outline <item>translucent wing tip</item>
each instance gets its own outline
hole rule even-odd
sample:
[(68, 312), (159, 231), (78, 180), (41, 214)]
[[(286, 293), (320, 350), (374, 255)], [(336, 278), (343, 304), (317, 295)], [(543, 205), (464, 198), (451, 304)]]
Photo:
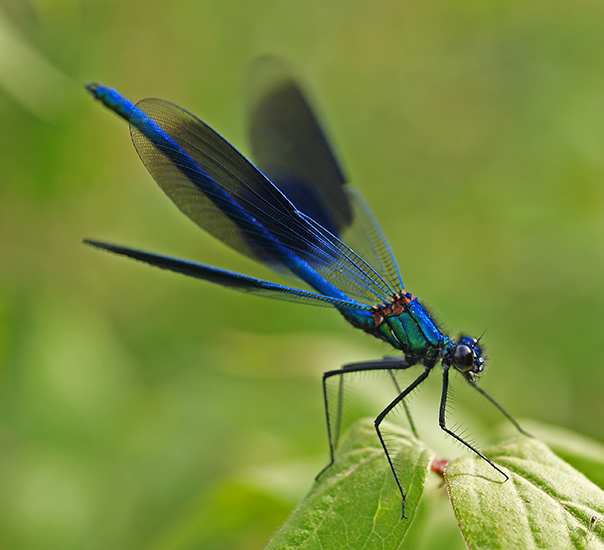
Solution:
[(247, 78), (247, 83), (254, 87), (257, 83), (262, 85), (263, 91), (273, 88), (283, 82), (297, 82), (299, 79), (292, 65), (278, 57), (269, 55), (265, 55), (256, 59), (251, 65), (248, 71)]

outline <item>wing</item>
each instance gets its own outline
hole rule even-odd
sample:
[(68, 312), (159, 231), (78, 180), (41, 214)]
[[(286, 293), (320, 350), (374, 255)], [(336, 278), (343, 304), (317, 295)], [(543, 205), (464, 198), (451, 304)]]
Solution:
[(340, 309), (371, 310), (371, 306), (363, 306), (353, 301), (340, 300), (312, 292), (285, 286), (233, 272), (198, 263), (162, 255), (146, 252), (126, 247), (90, 240), (84, 240), (85, 244), (134, 259), (157, 267), (186, 275), (252, 294), (289, 301), (319, 306), (331, 306)]
[(267, 56), (257, 61), (253, 67), (246, 91), (250, 97), (248, 111), (252, 155), (258, 167), (276, 187), (280, 189), (297, 208), (315, 220), (353, 249), (386, 280), (390, 287), (402, 290), (402, 281), (390, 247), (376, 219), (359, 192), (347, 184), (342, 170), (303, 92), (282, 62)]
[(397, 289), (392, 287), (366, 262), (320, 224), (299, 210), (253, 165), (225, 140), (195, 116), (173, 104), (158, 99), (147, 99), (135, 105), (112, 89), (90, 83), (87, 88), (98, 99), (121, 116), (130, 120), (131, 135), (139, 156), (159, 185), (180, 209), (197, 224), (233, 248), (275, 269), (289, 271), (310, 285), (321, 294), (344, 301), (356, 300), (359, 304), (368, 305), (389, 301)]

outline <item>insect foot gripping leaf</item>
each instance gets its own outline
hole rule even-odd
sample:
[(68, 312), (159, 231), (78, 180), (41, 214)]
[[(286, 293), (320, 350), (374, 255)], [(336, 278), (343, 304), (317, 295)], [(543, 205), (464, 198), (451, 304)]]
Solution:
[(498, 549), (513, 550), (550, 549), (554, 550), (577, 549), (604, 549), (604, 492), (582, 474), (558, 457), (544, 444), (529, 438), (520, 437), (487, 449), (485, 453), (510, 476), (507, 482), (495, 481), (493, 470), (485, 461), (471, 457), (454, 460), (446, 467), (444, 476), (457, 520), (469, 549)]
[(400, 470), (404, 486), (408, 488), (405, 507), (406, 519), (401, 519), (401, 497), (396, 487), (392, 472), (377, 438), (372, 420), (365, 419), (353, 425), (344, 437), (335, 457), (335, 462), (317, 481), (307, 496), (267, 546), (266, 550), (293, 548), (300, 550), (323, 549), (378, 548), (399, 549), (417, 511), (434, 454), (410, 433), (393, 425), (388, 424), (389, 446)]

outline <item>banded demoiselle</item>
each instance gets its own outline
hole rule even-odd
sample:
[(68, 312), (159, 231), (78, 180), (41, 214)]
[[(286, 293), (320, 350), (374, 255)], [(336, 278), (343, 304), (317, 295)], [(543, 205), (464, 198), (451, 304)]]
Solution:
[[(159, 99), (145, 99), (135, 104), (114, 89), (92, 83), (86, 85), (93, 96), (130, 123), (131, 138), (143, 163), (161, 188), (184, 214), (222, 242), (275, 270), (292, 274), (315, 291), (286, 286), (203, 264), (91, 240), (85, 243), (162, 268), (253, 294), (337, 309), (350, 324), (402, 351), (402, 357), (352, 364), (324, 373), (323, 386), (330, 452), (330, 465), (334, 462), (335, 436), (327, 388), (328, 378), (361, 371), (388, 371), (397, 388), (397, 395), (375, 419), (375, 428), (402, 496), (404, 515), (405, 491), (380, 426), (397, 405), (402, 404), (407, 412), (405, 398), (426, 379), (439, 360), (443, 375), (439, 417), (440, 428), (486, 461), (507, 480), (508, 476), (484, 454), (445, 425), (450, 369), (458, 371), (466, 381), (504, 414), (520, 431), (524, 432), (512, 416), (476, 383), (486, 363), (479, 339), (464, 335), (454, 339), (444, 334), (422, 303), (404, 288), (393, 253), (376, 219), (360, 193), (349, 184), (300, 86), (281, 62), (266, 59), (256, 65), (250, 113), (250, 135), (255, 166), (202, 120), (176, 105)], [(394, 373), (418, 364), (423, 370), (405, 390), (399, 389)]]

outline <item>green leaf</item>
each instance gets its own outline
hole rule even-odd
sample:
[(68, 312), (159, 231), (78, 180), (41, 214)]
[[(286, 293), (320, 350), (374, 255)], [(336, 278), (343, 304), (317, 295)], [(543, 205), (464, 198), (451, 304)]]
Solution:
[(524, 437), (515, 439), (487, 449), (485, 453), (509, 475), (510, 479), (504, 482), (501, 475), (481, 458), (468, 457), (454, 460), (445, 468), (445, 477), (454, 511), (466, 543), (470, 549), (553, 549), (558, 550), (604, 548), (604, 492), (579, 472), (552, 453), (547, 446), (533, 439)]
[(527, 430), (544, 442), (560, 457), (584, 474), (600, 488), (604, 489), (604, 445), (600, 442), (567, 429), (534, 421), (529, 421), (526, 426)]
[(354, 424), (344, 437), (337, 453), (335, 463), (320, 476), (308, 495), (270, 542), (265, 550), (299, 549), (304, 550), (319, 549), (326, 550), (369, 548), (393, 550), (400, 547), (416, 512), (429, 471), (433, 453), (408, 432), (395, 426), (384, 423), (384, 430), (388, 435), (388, 446), (397, 465), (402, 484), (407, 493), (405, 507), (406, 519), (401, 519), (401, 496), (371, 420), (365, 419)]

